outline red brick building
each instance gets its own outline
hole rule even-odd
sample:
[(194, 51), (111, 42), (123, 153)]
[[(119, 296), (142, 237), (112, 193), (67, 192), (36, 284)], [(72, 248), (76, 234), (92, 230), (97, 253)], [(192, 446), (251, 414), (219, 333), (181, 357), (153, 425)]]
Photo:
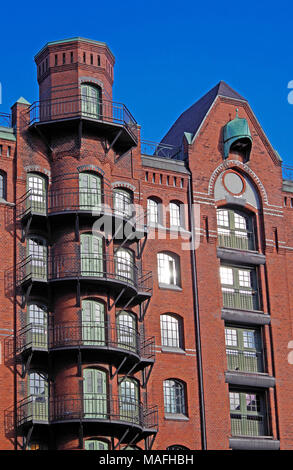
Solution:
[(292, 292), (293, 260), (293, 182), (289, 175), (286, 179), (280, 157), (272, 147), (245, 98), (222, 81), (180, 116), (160, 143), (141, 141), (139, 126), (125, 105), (112, 100), (114, 57), (107, 45), (97, 41), (76, 38), (48, 43), (35, 57), (39, 87), (39, 101), (31, 104), (21, 97), (11, 108), (11, 115), (1, 115), (0, 139), (1, 291), (0, 333), (1, 337), (0, 386), (1, 405), (0, 449), (175, 449), (293, 449), (292, 405), (293, 387), (290, 342), (293, 338), (293, 296)]

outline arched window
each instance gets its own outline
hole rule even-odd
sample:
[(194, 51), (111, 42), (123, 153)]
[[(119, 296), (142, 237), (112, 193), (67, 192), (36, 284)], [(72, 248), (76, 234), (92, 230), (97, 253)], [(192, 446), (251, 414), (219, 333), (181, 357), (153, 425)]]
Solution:
[(118, 313), (116, 320), (117, 338), (118, 347), (120, 347), (131, 350), (136, 351), (137, 347), (137, 326), (136, 319), (135, 315), (126, 311), (122, 311)]
[(132, 195), (129, 191), (121, 188), (114, 188), (113, 193), (113, 195), (114, 213), (123, 217), (131, 217), (132, 215), (132, 199), (133, 201)]
[(119, 396), (120, 414), (120, 418), (130, 422), (138, 423), (140, 415), (139, 414), (139, 388), (137, 380), (127, 378), (121, 381), (119, 385)]
[(2, 171), (0, 171), (0, 199), (2, 199), (6, 200), (7, 194), (6, 196), (7, 180), (6, 173)]
[(98, 175), (92, 173), (88, 173), (79, 173), (79, 205), (80, 209), (85, 210), (94, 210), (98, 211), (101, 209), (102, 197), (102, 178)]
[(253, 217), (238, 210), (222, 208), (217, 210), (218, 243), (220, 246), (237, 249), (248, 250), (255, 250), (255, 241), (253, 231)]
[(174, 228), (183, 227), (184, 227), (184, 215), (183, 211), (184, 205), (179, 202), (175, 201), (171, 201), (169, 205), (170, 217), (170, 226)]
[(41, 237), (37, 236), (30, 236), (27, 241), (27, 254), (29, 258), (26, 269), (27, 269), (27, 275), (37, 279), (45, 280), (47, 277), (47, 243), (45, 239)]
[(84, 276), (95, 277), (100, 276), (102, 277), (104, 272), (103, 259), (103, 241), (101, 237), (94, 235), (90, 233), (83, 233), (80, 237), (81, 263), (81, 274)]
[(118, 248), (114, 255), (115, 261), (115, 269), (116, 277), (122, 281), (129, 282), (133, 283), (135, 279), (134, 276), (134, 256), (132, 251), (124, 248)]
[(81, 304), (82, 310), (82, 338), (83, 344), (97, 346), (101, 346), (105, 344), (105, 308), (103, 303), (98, 301), (89, 299), (84, 299)]
[(158, 276), (159, 284), (169, 286), (180, 286), (180, 265), (179, 260), (179, 256), (172, 253), (166, 252), (162, 252), (157, 254), (158, 270)]
[(107, 416), (107, 375), (105, 371), (98, 369), (92, 368), (88, 368), (83, 370), (83, 401), (85, 417), (95, 419), (105, 419)]
[(27, 208), (34, 212), (42, 214), (46, 214), (47, 200), (47, 184), (46, 177), (39, 174), (33, 173), (27, 173), (27, 189), (28, 193), (27, 204)]
[(186, 413), (185, 391), (185, 387), (184, 383), (176, 379), (166, 379), (163, 384), (164, 392), (164, 408), (166, 414), (181, 414), (185, 415)]
[(26, 345), (46, 349), (48, 345), (47, 342), (47, 309), (45, 306), (35, 303), (29, 303), (27, 309), (27, 317), (26, 340)]
[(85, 440), (84, 444), (85, 450), (109, 450), (109, 443), (106, 441), (101, 440), (97, 439), (88, 439), (90, 440)]
[(182, 321), (178, 317), (169, 314), (165, 314), (160, 316), (161, 338), (162, 346), (174, 348), (183, 348), (182, 327)]
[(155, 225), (162, 224), (162, 218), (161, 201), (157, 198), (148, 198), (147, 201), (147, 219), (148, 225)]
[(48, 421), (48, 382), (46, 374), (36, 371), (30, 371), (28, 377), (28, 390), (29, 400), (28, 404), (27, 411), (31, 416), (27, 416), (30, 419), (41, 421)]
[(86, 116), (99, 119), (101, 115), (101, 91), (99, 87), (88, 84), (82, 84), (81, 87), (82, 114)]

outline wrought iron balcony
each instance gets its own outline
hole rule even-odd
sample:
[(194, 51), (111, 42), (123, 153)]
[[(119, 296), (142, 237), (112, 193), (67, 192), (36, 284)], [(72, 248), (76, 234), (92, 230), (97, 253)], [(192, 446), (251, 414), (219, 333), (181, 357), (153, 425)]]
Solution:
[(127, 261), (122, 258), (100, 254), (92, 255), (84, 255), (74, 252), (69, 252), (47, 257), (29, 256), (16, 265), (16, 283), (17, 287), (33, 282), (49, 282), (77, 280), (90, 280), (98, 282), (102, 285), (120, 288), (123, 286), (139, 294), (148, 296), (152, 295), (152, 275), (151, 271), (145, 272), (138, 268), (134, 263)]
[(257, 373), (264, 373), (264, 360), (262, 352), (254, 351), (246, 351), (231, 349), (226, 349), (228, 371), (229, 370), (232, 371), (248, 372)]
[(272, 437), (268, 433), (267, 426), (266, 417), (261, 414), (246, 414), (234, 412), (230, 414), (231, 420), (231, 436), (247, 436), (252, 437), (267, 436)]
[(255, 241), (255, 237), (253, 232), (247, 231), (246, 232), (237, 230), (227, 229), (218, 229), (218, 246), (223, 247), (241, 250), (248, 250), (255, 251), (256, 249)]
[(260, 300), (260, 294), (259, 290), (245, 290), (245, 288), (241, 289), (222, 287), (223, 303), (223, 307), (226, 308), (234, 309), (246, 310), (250, 311), (259, 310), (261, 305)]
[[(101, 423), (101, 428), (105, 431), (106, 427), (109, 434), (115, 435), (115, 431), (122, 426), (130, 426), (138, 431), (146, 433), (153, 433), (157, 432), (158, 426), (158, 410), (157, 406), (148, 406), (144, 405), (139, 401), (131, 397), (98, 395), (99, 394), (69, 394), (50, 398), (44, 395), (31, 395), (17, 403), (17, 427), (21, 428), (28, 425), (35, 424), (42, 424), (46, 425), (50, 424), (74, 422), (87, 422), (94, 423), (96, 427)], [(11, 410), (6, 410), (5, 417), (5, 426), (7, 431), (13, 430), (13, 415)]]
[(71, 348), (82, 348), (94, 350), (97, 355), (99, 350), (104, 358), (108, 354), (117, 352), (119, 356), (134, 356), (134, 358), (146, 361), (147, 363), (155, 361), (155, 342), (154, 337), (143, 338), (135, 329), (128, 326), (118, 325), (112, 325), (107, 322), (103, 324), (99, 324), (92, 322), (64, 322), (50, 327), (39, 324), (29, 324), (19, 330), (16, 339), (16, 356), (21, 356), (29, 351), (38, 351), (61, 350)]
[(138, 232), (147, 231), (147, 220), (146, 211), (140, 206), (133, 204), (129, 196), (125, 194), (118, 194), (112, 189), (100, 191), (81, 189), (74, 187), (70, 187), (57, 190), (49, 190), (48, 194), (32, 190), (28, 190), (18, 201), (16, 207), (16, 214), (17, 220), (21, 221), (29, 216), (49, 216), (62, 215), (75, 213), (90, 215), (94, 217), (104, 215), (113, 219), (113, 223), (111, 228), (115, 231), (119, 227), (121, 219), (129, 223), (134, 226)]
[(93, 98), (78, 95), (74, 96), (69, 96), (39, 101), (33, 103), (28, 110), (28, 126), (46, 126), (76, 119), (81, 119), (85, 121), (91, 122), (97, 127), (102, 127), (104, 132), (113, 132), (113, 130), (121, 129), (122, 133), (120, 139), (129, 145), (129, 147), (137, 145), (137, 124), (133, 116), (124, 104), (106, 100), (99, 101)]

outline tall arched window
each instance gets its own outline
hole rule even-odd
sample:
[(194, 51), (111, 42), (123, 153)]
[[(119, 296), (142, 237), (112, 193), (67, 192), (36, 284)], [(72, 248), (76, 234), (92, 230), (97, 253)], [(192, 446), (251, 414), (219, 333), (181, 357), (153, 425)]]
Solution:
[(80, 239), (81, 261), (81, 274), (84, 276), (95, 277), (100, 276), (102, 277), (104, 272), (103, 247), (103, 241), (101, 237), (94, 235), (90, 233), (82, 233)]
[(183, 204), (177, 201), (171, 201), (169, 205), (170, 217), (170, 226), (174, 228), (183, 227), (184, 227), (184, 217), (183, 208), (184, 208)]
[(176, 379), (166, 379), (163, 384), (164, 390), (164, 408), (166, 414), (186, 414), (185, 386), (184, 383)]
[(137, 324), (135, 315), (129, 312), (125, 311), (120, 311), (117, 316), (116, 320), (117, 338), (117, 342), (118, 346), (123, 348), (128, 349), (135, 351), (137, 350)]
[(41, 237), (37, 236), (31, 236), (27, 240), (27, 254), (29, 258), (29, 261), (26, 266), (27, 271), (27, 275), (37, 279), (46, 280), (47, 276), (47, 243), (45, 239)]
[(113, 191), (113, 195), (114, 213), (123, 217), (131, 217), (132, 215), (132, 195), (129, 191), (122, 188), (115, 188)]
[(88, 84), (82, 84), (81, 87), (82, 114), (90, 117), (99, 119), (101, 115), (101, 91), (99, 87)]
[(87, 439), (89, 440), (85, 440), (84, 444), (85, 450), (109, 450), (109, 443), (106, 441), (101, 440), (97, 439)]
[(255, 250), (255, 242), (253, 230), (253, 218), (247, 214), (238, 210), (222, 208), (217, 210), (218, 243), (220, 246), (237, 249), (248, 250)]
[(120, 248), (116, 250), (114, 258), (115, 258), (115, 269), (116, 277), (122, 281), (129, 282), (135, 282), (134, 260), (134, 256), (132, 251), (124, 248)]
[(159, 284), (169, 286), (180, 286), (180, 266), (179, 259), (178, 255), (172, 253), (166, 252), (162, 252), (157, 254), (158, 270), (158, 276)]
[(105, 419), (107, 416), (107, 375), (105, 371), (99, 369), (93, 368), (88, 368), (83, 370), (83, 401), (85, 417), (95, 419)]
[(182, 328), (182, 324), (181, 320), (176, 315), (165, 314), (160, 316), (161, 338), (162, 346), (174, 348), (183, 348)]
[(147, 219), (148, 225), (155, 225), (162, 224), (162, 213), (161, 201), (157, 198), (153, 197), (147, 199)]
[(26, 345), (46, 349), (48, 345), (47, 342), (47, 308), (44, 306), (37, 303), (29, 303), (27, 309), (27, 316), (26, 339)]
[(28, 418), (40, 421), (48, 421), (48, 382), (46, 374), (42, 373), (38, 371), (30, 371), (28, 377), (28, 390), (29, 400), (27, 408)]
[(105, 308), (103, 303), (95, 300), (89, 299), (83, 300), (81, 305), (82, 309), (82, 338), (83, 344), (91, 345), (96, 346), (101, 346), (105, 344)]
[(99, 211), (101, 209), (102, 197), (102, 178), (98, 175), (91, 173), (79, 173), (79, 205), (80, 209), (85, 210), (95, 210)]
[(119, 393), (120, 415), (120, 419), (137, 423), (139, 422), (139, 388), (137, 380), (127, 378), (122, 381), (119, 385)]
[(27, 208), (34, 212), (40, 213), (42, 214), (46, 214), (47, 200), (47, 186), (46, 177), (39, 174), (33, 173), (28, 173), (27, 178), (27, 189), (28, 193), (27, 204)]

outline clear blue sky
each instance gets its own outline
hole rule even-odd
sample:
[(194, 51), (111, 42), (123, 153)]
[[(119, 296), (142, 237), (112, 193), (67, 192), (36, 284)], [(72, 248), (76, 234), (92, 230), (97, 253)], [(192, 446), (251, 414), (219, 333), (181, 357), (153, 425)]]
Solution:
[(254, 0), (221, 2), (217, 1), (132, 0), (116, 1), (88, 0), (84, 2), (53, 0), (47, 2), (33, 1), (27, 2), (4, 2), (1, 6), (1, 41), (0, 80), (2, 84), (3, 96), (0, 112), (9, 112), (10, 107), (21, 95), (31, 102), (38, 99), (38, 88), (33, 57), (47, 42), (77, 36), (107, 42), (116, 58), (115, 72), (114, 99), (125, 103), (141, 126), (143, 139), (159, 141), (181, 113), (221, 80), (225, 81), (248, 100), (258, 119), (272, 144), (279, 152), (285, 163), (293, 165), (293, 105), (288, 103), (288, 82), (293, 80), (292, 43), (293, 3), (288, 1), (271, 2)]

